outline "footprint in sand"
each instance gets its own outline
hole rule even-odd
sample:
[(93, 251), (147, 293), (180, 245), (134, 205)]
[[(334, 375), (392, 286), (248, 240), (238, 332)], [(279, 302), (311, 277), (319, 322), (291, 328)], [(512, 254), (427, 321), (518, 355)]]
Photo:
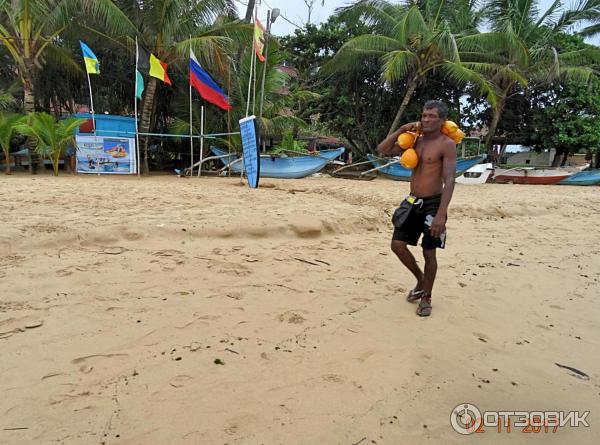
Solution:
[(43, 326), (43, 320), (39, 316), (27, 315), (29, 316), (17, 317), (13, 317), (0, 321), (0, 338), (7, 338), (11, 336), (16, 333), (23, 332)]
[(237, 276), (247, 276), (253, 272), (245, 265), (233, 262), (218, 260), (210, 260), (208, 264), (208, 268), (218, 273)]
[(281, 314), (276, 318), (281, 322), (285, 322), (293, 324), (303, 324), (306, 320), (301, 314), (301, 313), (305, 314), (309, 313), (307, 311), (299, 310), (290, 310)]
[(350, 309), (351, 313), (357, 312), (365, 308), (372, 300), (367, 298), (360, 297), (356, 297), (344, 303), (345, 306), (349, 309)]
[(342, 383), (344, 382), (344, 378), (341, 376), (337, 374), (327, 374), (322, 376), (322, 379), (328, 382), (333, 383)]
[(169, 383), (172, 387), (176, 388), (180, 388), (184, 387), (187, 383), (193, 380), (193, 377), (186, 375), (178, 375), (171, 379)]
[(125, 232), (123, 236), (126, 240), (131, 241), (136, 241), (142, 239), (144, 235), (140, 233), (134, 232)]
[(183, 255), (185, 253), (184, 252), (176, 250), (167, 249), (165, 250), (161, 250), (153, 252), (153, 255), (157, 256), (168, 257), (179, 255)]
[(81, 364), (79, 370), (81, 373), (88, 374), (94, 369), (93, 363), (95, 363), (104, 359), (117, 358), (125, 357), (129, 357), (129, 354), (123, 354), (117, 353), (115, 354), (99, 354), (80, 357), (71, 360), (71, 363), (77, 365)]

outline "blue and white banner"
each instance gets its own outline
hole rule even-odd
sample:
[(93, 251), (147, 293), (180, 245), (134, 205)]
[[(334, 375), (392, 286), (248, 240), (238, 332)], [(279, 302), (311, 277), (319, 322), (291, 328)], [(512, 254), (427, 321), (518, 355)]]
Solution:
[(83, 136), (77, 135), (76, 140), (77, 150), (76, 154), (77, 164), (77, 173), (83, 173), (106, 174), (133, 174), (137, 173), (137, 169), (135, 143), (135, 139), (131, 138), (108, 137), (98, 136)]
[(240, 129), (243, 148), (243, 164), (246, 175), (248, 179), (248, 183), (251, 188), (258, 188), (260, 173), (260, 154), (256, 128), (256, 116), (250, 116), (240, 120)]

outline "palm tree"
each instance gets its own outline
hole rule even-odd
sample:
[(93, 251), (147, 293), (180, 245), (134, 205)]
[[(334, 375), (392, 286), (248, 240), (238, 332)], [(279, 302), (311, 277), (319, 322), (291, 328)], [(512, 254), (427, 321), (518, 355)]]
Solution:
[(10, 161), (9, 156), (11, 139), (12, 139), (16, 126), (21, 122), (23, 116), (17, 114), (9, 113), (0, 113), (0, 146), (4, 154), (6, 165), (6, 174), (10, 174)]
[(488, 72), (491, 82), (497, 90), (496, 102), (491, 104), (492, 114), (485, 145), (489, 153), (492, 148), (493, 140), (508, 97), (529, 83), (544, 84), (559, 80), (566, 82), (574, 81), (587, 83), (594, 73), (591, 64), (600, 62), (600, 49), (591, 46), (585, 49), (563, 51), (554, 45), (555, 37), (558, 32), (565, 32), (578, 23), (587, 19), (592, 10), (597, 7), (597, 2), (592, 1), (582, 2), (572, 9), (561, 10), (562, 4), (557, 0), (545, 11), (540, 13), (537, 1), (503, 0), (490, 0), (485, 8), (492, 27), (492, 35), (501, 36), (514, 45), (502, 47), (492, 40), (478, 42), (478, 57), (493, 62), (494, 66), (507, 68)]
[(9, 110), (7, 109), (17, 108), (17, 101), (15, 96), (20, 90), (18, 83), (13, 83), (7, 86), (4, 82), (0, 82), (0, 110)]
[[(220, 17), (234, 17), (236, 12), (233, 0), (155, 0), (151, 2), (140, 0), (114, 2), (110, 0), (96, 0), (87, 4), (86, 9), (110, 35), (126, 37), (112, 39), (135, 52), (134, 40), (135, 38), (161, 60), (169, 65), (188, 60), (190, 45), (203, 65), (216, 68), (221, 72), (225, 72), (227, 63), (226, 45), (232, 40), (232, 35), (238, 38), (240, 32), (244, 30), (249, 37), (252, 29), (247, 25), (242, 26), (230, 20), (219, 20)], [(145, 86), (140, 119), (140, 132), (149, 132), (152, 126), (157, 88), (157, 78), (150, 77)], [(147, 153), (148, 139), (145, 139), (143, 170), (148, 173), (148, 157)]]
[(55, 117), (47, 113), (39, 112), (41, 113), (31, 113), (23, 119), (21, 123), (16, 126), (16, 130), (21, 133), (35, 139), (37, 143), (36, 152), (42, 156), (50, 158), (53, 166), (53, 174), (57, 177), (59, 161), (65, 150), (70, 145), (75, 145), (75, 129), (87, 120), (86, 119), (76, 118), (71, 118), (57, 121)]
[[(393, 84), (402, 80), (406, 80), (406, 90), (388, 134), (394, 132), (399, 126), (405, 110), (418, 86), (427, 78), (428, 74), (435, 70), (441, 71), (452, 81), (459, 84), (473, 83), (478, 86), (490, 102), (494, 103), (494, 93), (487, 83), (479, 73), (462, 62), (461, 40), (467, 38), (471, 40), (482, 37), (476, 34), (476, 22), (479, 17), (472, 4), (466, 0), (448, 3), (444, 0), (423, 0), (416, 2), (409, 2), (408, 6), (395, 4), (380, 0), (362, 0), (340, 12), (350, 19), (362, 19), (374, 25), (375, 33), (355, 37), (345, 43), (325, 68), (325, 73), (340, 70), (349, 70), (358, 65), (367, 57), (377, 57), (382, 63), (381, 73), (384, 81)], [(453, 24), (444, 17), (456, 17), (460, 19)], [(455, 11), (460, 7), (461, 14)]]
[(17, 75), (23, 86), (25, 112), (33, 112), (35, 107), (34, 80), (40, 67), (47, 58), (52, 58), (60, 63), (72, 65), (76, 69), (80, 69), (72, 60), (67, 52), (56, 44), (60, 35), (70, 23), (70, 7), (75, 2), (70, 0), (0, 0), (0, 41), (7, 49), (15, 64)]

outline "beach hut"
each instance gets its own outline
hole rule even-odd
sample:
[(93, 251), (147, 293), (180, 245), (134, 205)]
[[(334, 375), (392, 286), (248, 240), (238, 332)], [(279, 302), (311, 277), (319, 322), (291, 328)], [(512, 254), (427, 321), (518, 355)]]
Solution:
[[(126, 138), (135, 138), (135, 119), (132, 117), (112, 115), (102, 114), (95, 114), (96, 132), (97, 136), (121, 137)], [(89, 119), (88, 123), (84, 124), (77, 130), (76, 134), (89, 136), (94, 134), (91, 113), (76, 113), (73, 117)]]

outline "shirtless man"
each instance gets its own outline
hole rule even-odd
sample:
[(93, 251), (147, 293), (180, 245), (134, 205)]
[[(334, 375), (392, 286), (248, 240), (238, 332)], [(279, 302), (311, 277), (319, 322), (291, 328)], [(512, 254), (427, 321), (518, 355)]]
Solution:
[[(410, 270), (417, 280), (415, 288), (409, 292), (407, 299), (410, 303), (419, 301), (417, 316), (428, 316), (432, 313), (431, 295), (437, 270), (436, 248), (445, 248), (447, 211), (453, 194), (456, 163), (456, 145), (450, 138), (441, 133), (441, 128), (446, 118), (448, 109), (444, 103), (439, 101), (429, 101), (424, 104), (420, 122), (423, 135), (419, 137), (414, 147), (418, 155), (419, 163), (412, 173), (410, 185), (410, 194), (395, 212), (393, 220), (395, 228), (392, 239), (391, 248), (405, 266)], [(396, 143), (399, 134), (408, 131), (416, 131), (419, 123), (410, 123), (404, 125), (378, 145), (377, 152), (383, 156), (395, 156), (403, 151)], [(425, 262), (424, 272), (420, 269), (413, 255), (408, 249), (407, 245), (415, 246), (423, 233), (422, 245)]]

